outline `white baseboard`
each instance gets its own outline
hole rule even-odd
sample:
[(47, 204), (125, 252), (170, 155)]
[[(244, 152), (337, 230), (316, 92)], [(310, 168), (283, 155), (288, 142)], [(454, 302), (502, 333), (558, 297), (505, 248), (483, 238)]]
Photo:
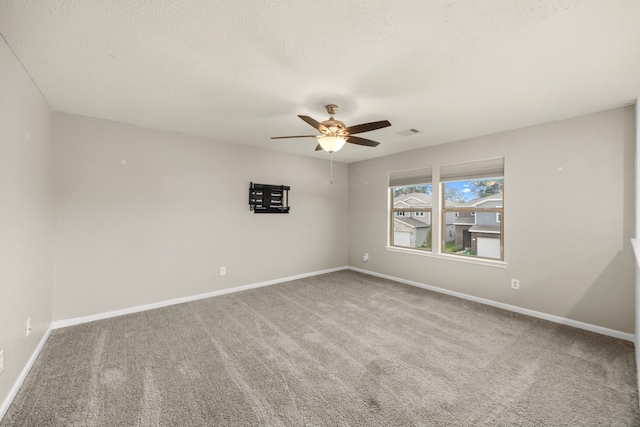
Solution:
[(628, 341), (635, 342), (635, 338), (634, 334), (627, 333), (582, 322), (562, 317), (544, 313), (520, 307), (482, 298), (421, 283), (375, 272), (350, 266), (349, 269), (355, 271), (417, 287), (480, 303), (491, 306), (560, 324), (577, 328)]
[(50, 329), (56, 329), (94, 321), (168, 306), (242, 291), (333, 272), (348, 269), (370, 275), (383, 278), (464, 299), (549, 321), (560, 324), (569, 326), (628, 341), (635, 342), (635, 335), (562, 317), (503, 303), (462, 293), (397, 277), (349, 266), (345, 266), (261, 282), (190, 296), (179, 298), (107, 312), (100, 313), (93, 315), (54, 321)]
[(106, 312), (85, 316), (55, 321), (52, 324), (52, 329), (56, 329), (109, 318), (174, 305), (227, 294), (276, 284), (333, 272), (347, 269), (350, 267), (345, 266), (318, 271), (256, 283), (195, 295), (168, 300)]
[(50, 326), (47, 330), (34, 351), (11, 389), (0, 407), (0, 420), (1, 422), (6, 413), (27, 376), (30, 370), (37, 359), (53, 328)]

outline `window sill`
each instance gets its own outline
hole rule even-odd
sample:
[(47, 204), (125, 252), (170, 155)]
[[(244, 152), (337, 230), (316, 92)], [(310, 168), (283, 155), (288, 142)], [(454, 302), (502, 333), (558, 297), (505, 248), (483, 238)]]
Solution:
[(503, 261), (495, 260), (473, 258), (456, 255), (451, 255), (439, 253), (435, 253), (424, 251), (392, 246), (385, 246), (386, 251), (396, 252), (428, 257), (453, 261), (499, 268), (507, 268), (507, 263)]

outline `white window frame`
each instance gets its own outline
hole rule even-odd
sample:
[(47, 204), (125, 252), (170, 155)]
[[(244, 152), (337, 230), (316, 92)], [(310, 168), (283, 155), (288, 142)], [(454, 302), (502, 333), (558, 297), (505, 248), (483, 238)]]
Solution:
[[(500, 242), (501, 258), (485, 258), (474, 256), (463, 256), (456, 254), (445, 253), (444, 248), (447, 233), (446, 212), (451, 211), (462, 210), (457, 208), (444, 210), (444, 187), (442, 183), (463, 180), (470, 180), (493, 177), (500, 177), (503, 181), (503, 198), (504, 196), (504, 157), (497, 157), (484, 160), (474, 160), (467, 162), (455, 164), (441, 164), (440, 169), (444, 166), (464, 166), (459, 170), (463, 170), (466, 163), (470, 163), (472, 168), (477, 166), (484, 167), (484, 172), (499, 165), (502, 169), (502, 174), (486, 174), (480, 177), (464, 177), (460, 179), (455, 179), (444, 180), (436, 175), (432, 183), (433, 204), (430, 214), (432, 230), (432, 250), (428, 251), (392, 245), (393, 237), (393, 215), (390, 215), (387, 250), (395, 252), (404, 253), (478, 265), (502, 268), (507, 268), (504, 252), (504, 203), (500, 206), (493, 208), (486, 208), (470, 207), (465, 209), (472, 213), (479, 212), (492, 212), (500, 213)], [(393, 190), (390, 190), (390, 207), (393, 212)], [(453, 217), (459, 218), (457, 211)]]
[[(429, 251), (433, 250), (417, 247), (396, 246), (394, 240), (394, 223), (396, 219), (399, 220), (398, 216), (401, 211), (403, 216), (412, 217), (412, 212), (421, 212), (424, 217), (426, 212), (432, 220), (432, 207), (428, 206), (416, 207), (414, 204), (407, 207), (394, 207), (394, 197), (395, 189), (404, 187), (428, 185), (432, 185), (432, 165), (417, 168), (398, 171), (390, 172), (388, 178), (389, 188), (388, 233), (388, 247), (393, 247), (405, 250), (411, 250), (421, 252)], [(431, 231), (434, 231), (432, 222), (429, 226)], [(417, 237), (417, 227), (413, 227), (416, 231)]]
[[(447, 183), (455, 182), (457, 181), (441, 181), (440, 184), (441, 203), (440, 201), (441, 211), (441, 217), (445, 219), (448, 212), (460, 213), (465, 212), (469, 212), (474, 219), (474, 225), (477, 225), (477, 219), (476, 212), (495, 212), (497, 217), (497, 215), (503, 215), (503, 205), (497, 207), (485, 208), (481, 208), (476, 206), (468, 207), (446, 207), (445, 202), (445, 187)], [(471, 257), (479, 259), (489, 259), (504, 262), (504, 229), (502, 221), (499, 221), (500, 227), (500, 259), (490, 258), (484, 258), (476, 255), (452, 254), (452, 256), (459, 257)], [(440, 243), (441, 252), (446, 253), (445, 249), (446, 241), (445, 235), (446, 233), (446, 225), (443, 221)], [(501, 178), (503, 181), (503, 189), (504, 187), (504, 176), (490, 178)], [(504, 188), (503, 190), (502, 199), (504, 205)]]
[[(393, 207), (394, 199), (394, 194), (395, 188), (401, 187), (403, 186), (398, 186), (389, 188), (390, 206), (391, 206), (389, 218), (390, 216), (388, 243), (389, 247), (399, 248), (408, 250), (424, 252), (433, 252), (433, 226), (432, 207), (409, 207), (397, 208)], [(427, 212), (431, 219), (430, 227), (432, 232), (432, 242), (431, 249), (427, 249), (419, 247), (411, 248), (413, 247), (401, 246), (395, 245), (394, 238), (394, 220), (399, 217), (410, 218), (412, 217), (411, 213), (422, 213), (422, 216), (426, 216)], [(431, 184), (431, 182), (426, 183), (420, 183), (423, 184)]]

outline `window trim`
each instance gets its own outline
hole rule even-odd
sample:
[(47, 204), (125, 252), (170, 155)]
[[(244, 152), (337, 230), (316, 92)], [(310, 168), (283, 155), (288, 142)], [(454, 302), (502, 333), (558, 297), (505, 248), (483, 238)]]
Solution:
[[(474, 218), (474, 225), (477, 221), (476, 212), (492, 212), (501, 213), (504, 217), (504, 176), (498, 177), (490, 177), (503, 179), (502, 204), (497, 207), (486, 208), (472, 207), (446, 207), (445, 200), (445, 184), (451, 182), (458, 182), (456, 181), (440, 181), (440, 206), (441, 218), (446, 218), (447, 212), (470, 212)], [(452, 255), (454, 254), (448, 255), (458, 258), (491, 260), (504, 262), (504, 221), (500, 221), (500, 259), (482, 257), (475, 255), (472, 256), (460, 254)], [(446, 233), (446, 221), (441, 221), (441, 236), (439, 244), (440, 248), (440, 254), (446, 254), (445, 249), (445, 244), (446, 242), (444, 237)], [(469, 178), (469, 181), (482, 179)]]
[[(428, 212), (430, 217), (431, 222), (429, 225), (433, 233), (433, 207), (415, 208), (417, 207), (408, 207), (398, 208), (394, 207), (394, 189), (398, 187), (403, 187), (407, 185), (398, 185), (394, 186), (389, 186), (388, 189), (390, 211), (388, 225), (389, 229), (388, 238), (388, 243), (387, 247), (391, 247), (399, 249), (431, 253), (433, 250), (433, 239), (432, 242), (431, 249), (426, 249), (412, 248), (404, 246), (399, 246), (394, 244), (394, 220), (397, 218), (396, 213), (400, 212), (409, 213), (408, 217), (411, 218), (411, 212)], [(433, 185), (431, 181), (427, 182), (414, 183), (414, 185), (430, 184)], [(399, 218), (406, 218), (404, 215)]]
[(427, 251), (397, 246), (393, 246), (387, 245), (384, 249), (390, 252), (394, 252), (439, 259), (478, 265), (500, 268), (505, 268), (509, 265), (506, 261), (488, 258), (462, 256), (443, 253), (436, 253), (431, 251)]
[[(508, 264), (505, 259), (504, 203), (496, 207), (484, 208), (471, 206), (463, 208), (446, 208), (444, 201), (445, 196), (444, 184), (459, 181), (482, 180), (486, 178), (502, 178), (502, 190), (501, 199), (504, 200), (505, 155), (486, 159), (442, 164), (396, 172), (389, 172), (389, 199), (387, 224), (388, 228), (386, 251), (410, 254), (431, 258), (499, 268), (506, 268)], [(500, 241), (500, 259), (470, 255), (448, 253), (444, 251), (447, 232), (447, 225), (446, 216), (449, 211), (455, 211), (455, 218), (459, 217), (458, 212), (466, 211), (471, 212), (494, 212), (500, 215), (499, 225)], [(432, 245), (430, 250), (393, 245), (395, 212), (429, 212), (432, 235)], [(428, 208), (394, 208), (394, 188), (414, 184), (432, 184), (432, 205)], [(400, 180), (406, 180), (423, 174), (424, 170), (428, 172), (429, 181), (422, 180), (419, 182), (415, 180), (405, 182)], [(457, 171), (460, 176), (453, 177), (443, 176), (443, 168), (452, 173)], [(458, 165), (470, 166), (469, 175), (466, 170), (459, 170)], [(473, 215), (475, 225), (477, 216)], [(397, 184), (392, 178), (399, 180)], [(437, 167), (439, 171), (433, 171)]]

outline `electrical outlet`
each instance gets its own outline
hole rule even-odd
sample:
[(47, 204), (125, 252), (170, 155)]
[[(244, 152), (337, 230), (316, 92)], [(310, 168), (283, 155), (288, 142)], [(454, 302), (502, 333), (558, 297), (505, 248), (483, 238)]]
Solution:
[(518, 290), (519, 290), (519, 286), (520, 284), (518, 279), (511, 279), (511, 289)]
[(26, 336), (28, 337), (30, 334), (32, 329), (31, 326), (31, 320), (29, 317), (26, 322)]
[(220, 275), (222, 276), (226, 275), (226, 267), (220, 267)]
[(4, 357), (3, 350), (0, 350), (0, 372), (1, 374), (4, 368)]
[(369, 254), (368, 253), (364, 253), (363, 260), (364, 262), (368, 262), (369, 258)]

